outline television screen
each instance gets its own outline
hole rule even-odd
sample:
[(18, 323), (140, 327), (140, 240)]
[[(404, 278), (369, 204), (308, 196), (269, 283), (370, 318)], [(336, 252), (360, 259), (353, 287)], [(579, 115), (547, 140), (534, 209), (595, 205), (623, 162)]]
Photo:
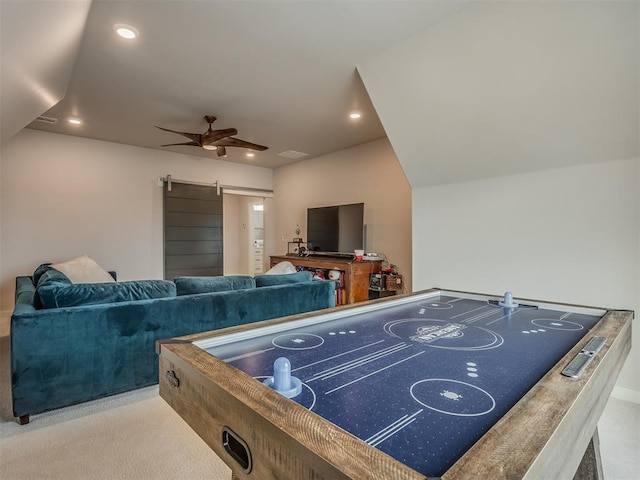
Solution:
[(345, 205), (309, 208), (307, 216), (307, 233), (308, 247), (311, 252), (338, 253), (353, 254), (354, 250), (359, 249), (364, 250), (364, 203)]

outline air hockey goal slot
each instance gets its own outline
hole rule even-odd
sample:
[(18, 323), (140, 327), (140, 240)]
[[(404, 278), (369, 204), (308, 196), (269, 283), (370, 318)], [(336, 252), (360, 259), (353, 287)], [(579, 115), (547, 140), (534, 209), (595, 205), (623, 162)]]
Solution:
[(246, 474), (250, 473), (252, 466), (252, 460), (249, 448), (245, 441), (227, 427), (223, 427), (222, 434), (222, 442), (225, 450), (241, 467)]

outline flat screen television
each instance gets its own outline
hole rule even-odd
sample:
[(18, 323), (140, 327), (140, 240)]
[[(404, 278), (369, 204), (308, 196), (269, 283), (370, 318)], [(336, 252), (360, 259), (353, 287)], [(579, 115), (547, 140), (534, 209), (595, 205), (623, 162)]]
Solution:
[(307, 240), (309, 254), (336, 254), (353, 255), (355, 249), (365, 250), (364, 203), (308, 208), (307, 213)]

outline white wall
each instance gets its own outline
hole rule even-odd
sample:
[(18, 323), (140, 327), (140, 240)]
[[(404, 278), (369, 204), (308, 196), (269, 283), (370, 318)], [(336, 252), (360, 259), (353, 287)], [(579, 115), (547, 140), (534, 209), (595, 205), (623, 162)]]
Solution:
[(301, 230), (300, 236), (306, 240), (306, 208), (364, 202), (367, 250), (371, 252), (384, 253), (390, 262), (396, 265), (407, 280), (407, 288), (411, 292), (411, 191), (403, 172), (389, 143), (385, 138), (355, 147), (276, 169), (274, 175), (274, 189), (273, 210), (275, 218), (268, 230), (271, 240), (267, 249), (269, 255), (287, 254), (287, 243), (281, 239), (285, 236), (290, 240), (296, 236), (295, 229), (298, 224)]
[[(414, 189), (413, 229), (414, 289), (434, 286), (497, 294), (512, 291), (515, 296), (620, 309), (633, 309), (640, 317), (640, 159), (592, 164), (451, 185)], [(615, 395), (640, 403), (640, 329), (637, 318), (633, 322), (633, 348), (617, 384)]]
[(12, 309), (15, 276), (30, 274), (40, 263), (69, 259), (81, 254), (88, 254), (104, 267), (116, 270), (121, 280), (163, 278), (163, 264), (162, 189), (156, 185), (158, 177), (171, 174), (174, 179), (213, 183), (217, 180), (224, 184), (271, 189), (273, 173), (270, 169), (50, 133), (26, 129), (19, 133), (2, 147), (2, 168), (0, 196), (2, 232), (0, 262), (2, 268), (0, 281), (2, 310)]

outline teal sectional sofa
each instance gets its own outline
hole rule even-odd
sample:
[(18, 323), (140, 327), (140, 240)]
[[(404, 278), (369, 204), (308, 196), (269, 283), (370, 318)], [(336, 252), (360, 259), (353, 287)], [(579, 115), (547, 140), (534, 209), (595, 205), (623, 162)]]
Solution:
[(144, 387), (158, 382), (158, 361), (155, 351), (155, 341), (332, 307), (335, 303), (335, 283), (330, 281), (312, 280), (309, 272), (281, 275), (218, 277), (181, 277), (172, 282), (160, 280), (106, 284), (71, 284), (60, 272), (41, 266), (33, 276), (21, 276), (16, 278), (16, 304), (11, 319), (11, 362), (13, 413), (20, 423), (28, 423), (30, 415)]

